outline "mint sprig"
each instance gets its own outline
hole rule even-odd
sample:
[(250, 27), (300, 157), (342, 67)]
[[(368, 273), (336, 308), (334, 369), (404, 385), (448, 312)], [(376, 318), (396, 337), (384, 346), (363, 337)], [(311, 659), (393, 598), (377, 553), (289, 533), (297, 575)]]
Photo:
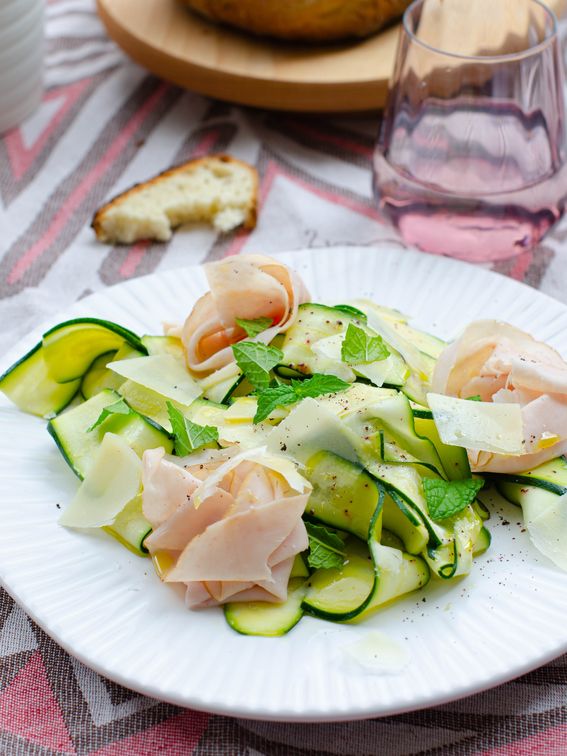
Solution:
[(365, 364), (384, 360), (391, 354), (381, 335), (372, 335), (355, 325), (351, 323), (348, 326), (341, 348), (341, 355), (342, 361), (350, 365)]
[(256, 424), (264, 420), (277, 408), (296, 403), (299, 399), (295, 391), (291, 385), (278, 385), (280, 386), (269, 387), (263, 390), (258, 396), (257, 410), (253, 419), (253, 423)]
[(346, 558), (346, 554), (343, 542), (336, 532), (309, 522), (305, 523), (309, 541), (308, 565), (313, 569), (342, 569)]
[(291, 386), (299, 399), (308, 398), (315, 398), (322, 395), (344, 391), (351, 386), (351, 384), (333, 375), (319, 374), (315, 374), (310, 378), (303, 380), (291, 379)]
[(203, 447), (218, 441), (219, 435), (218, 429), (213, 426), (202, 426), (192, 422), (181, 413), (172, 403), (168, 401), (167, 408), (174, 438), (174, 446), (175, 454), (179, 456), (185, 456)]
[(470, 479), (455, 481), (447, 481), (440, 479), (424, 478), (423, 485), (426, 501), (430, 516), (435, 520), (440, 521), (456, 515), (472, 503), (483, 486), (485, 481), (477, 479)]
[(292, 380), (290, 384), (264, 388), (259, 394), (257, 410), (253, 420), (254, 424), (258, 423), (265, 419), (278, 407), (289, 405), (308, 397), (315, 398), (322, 395), (343, 391), (352, 385), (333, 375), (316, 374), (310, 378), (303, 380)]
[(252, 320), (250, 319), (235, 318), (235, 321), (238, 326), (244, 330), (249, 338), (253, 338), (270, 327), (273, 323), (272, 318), (266, 317), (261, 317)]
[(109, 417), (113, 415), (126, 415), (133, 414), (132, 410), (126, 402), (122, 398), (114, 403), (104, 408), (101, 412), (98, 418), (87, 430), (87, 432), (91, 432), (99, 426)]
[(269, 372), (278, 364), (283, 360), (283, 352), (277, 348), (265, 345), (261, 343), (248, 341), (242, 341), (232, 346), (233, 353), (237, 364), (246, 377), (255, 388), (260, 390), (267, 389), (270, 383), (270, 379)]

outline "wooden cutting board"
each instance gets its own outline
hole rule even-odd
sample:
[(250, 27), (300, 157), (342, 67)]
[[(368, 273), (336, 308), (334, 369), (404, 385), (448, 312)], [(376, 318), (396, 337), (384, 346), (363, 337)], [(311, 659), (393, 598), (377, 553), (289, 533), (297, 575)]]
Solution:
[(157, 75), (183, 87), (223, 100), (265, 108), (311, 112), (342, 112), (365, 111), (383, 107), (387, 93), (388, 82), (393, 69), (399, 28), (393, 27), (369, 39), (352, 43), (328, 46), (302, 46), (261, 39), (201, 20), (175, 0), (97, 0), (99, 14), (109, 34), (131, 58)]

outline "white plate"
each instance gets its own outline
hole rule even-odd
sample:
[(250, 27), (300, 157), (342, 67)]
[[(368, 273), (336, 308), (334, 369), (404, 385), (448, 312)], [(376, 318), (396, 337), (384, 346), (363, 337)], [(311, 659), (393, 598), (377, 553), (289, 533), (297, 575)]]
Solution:
[[(69, 652), (100, 673), (137, 691), (177, 704), (250, 718), (305, 721), (343, 720), (398, 713), (451, 700), (487, 688), (526, 672), (567, 650), (567, 578), (531, 547), (516, 508), (500, 503), (489, 524), (494, 544), (476, 563), (470, 578), (448, 585), (434, 585), (381, 612), (360, 626), (340, 626), (305, 617), (290, 634), (277, 640), (241, 636), (227, 628), (220, 609), (191, 613), (185, 609), (180, 594), (160, 583), (148, 562), (129, 554), (108, 536), (71, 532), (57, 526), (58, 505), (65, 506), (77, 484), (39, 420), (20, 413), (2, 399), (0, 446), (0, 574), (6, 588), (42, 627)], [(368, 296), (412, 314), (415, 323), (443, 337), (451, 337), (472, 318), (500, 317), (528, 330), (567, 354), (567, 307), (525, 286), (466, 264), (394, 249), (338, 248), (281, 256), (300, 271), (316, 300), (335, 303), (357, 296)], [(141, 332), (159, 333), (162, 320), (181, 320), (205, 288), (203, 271), (195, 267), (137, 279), (86, 298), (52, 322), (80, 315), (104, 317)], [(409, 654), (410, 664), (398, 674), (377, 674), (349, 659), (344, 647), (376, 628), (398, 641)], [(4, 358), (4, 368), (39, 339), (40, 328)]]

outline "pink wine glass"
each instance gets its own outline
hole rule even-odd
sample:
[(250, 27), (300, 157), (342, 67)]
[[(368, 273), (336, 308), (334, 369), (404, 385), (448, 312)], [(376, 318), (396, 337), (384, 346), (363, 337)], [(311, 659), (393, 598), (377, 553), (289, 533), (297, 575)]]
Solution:
[(504, 55), (461, 55), (436, 49), (418, 38), (424, 0), (416, 0), (405, 13), (390, 94), (374, 155), (374, 190), (382, 217), (394, 226), (405, 241), (425, 251), (481, 262), (503, 259), (531, 250), (564, 213), (567, 200), (566, 138), (563, 65), (555, 15), (538, 0), (531, 0), (528, 49)]

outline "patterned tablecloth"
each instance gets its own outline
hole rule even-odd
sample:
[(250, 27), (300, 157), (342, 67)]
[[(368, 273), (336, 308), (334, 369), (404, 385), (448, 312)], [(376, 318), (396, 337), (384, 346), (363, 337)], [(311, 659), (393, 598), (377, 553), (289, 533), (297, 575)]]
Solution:
[[(378, 247), (393, 234), (378, 224), (370, 190), (370, 160), (377, 118), (317, 118), (252, 111), (209, 100), (166, 84), (126, 60), (105, 35), (91, 0), (51, 0), (48, 5), (47, 89), (41, 109), (20, 128), (0, 139), (0, 347), (6, 349), (45, 318), (94, 290), (150, 272), (214, 259), (243, 250), (270, 252), (340, 244)], [(299, 755), (309, 753), (396, 756), (422, 754), (567, 755), (567, 656), (495, 690), (448, 705), (407, 715), (348, 724), (296, 725), (245, 721), (179, 709), (132, 693), (102, 678), (67, 655), (0, 589), (0, 754), (96, 754), (100, 756), (171, 754)], [(223, 238), (204, 226), (177, 233), (168, 245), (140, 243), (116, 250), (96, 243), (88, 226), (93, 210), (109, 196), (179, 161), (222, 150), (257, 165), (261, 179), (261, 208), (256, 231)], [(495, 268), (567, 302), (567, 223), (563, 221), (535, 252), (498, 264)]]

